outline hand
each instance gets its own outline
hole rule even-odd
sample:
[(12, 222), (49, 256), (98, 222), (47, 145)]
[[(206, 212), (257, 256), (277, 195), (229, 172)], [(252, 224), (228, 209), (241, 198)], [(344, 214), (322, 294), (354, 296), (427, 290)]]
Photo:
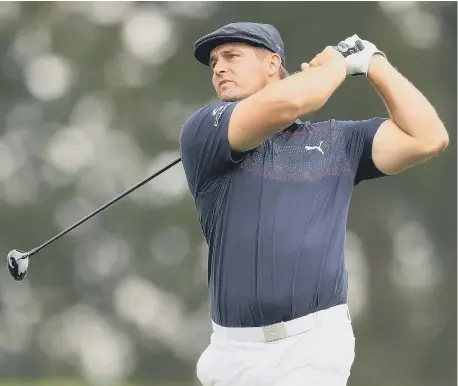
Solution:
[(347, 75), (357, 76), (360, 75), (367, 75), (369, 66), (373, 55), (378, 54), (384, 56), (386, 59), (386, 55), (382, 52), (372, 43), (368, 41), (360, 39), (357, 35), (353, 35), (338, 44), (334, 49), (342, 54), (346, 62), (346, 71)]
[(328, 46), (326, 48), (307, 64), (308, 63), (303, 63), (301, 67), (303, 71), (310, 67), (316, 67), (323, 66), (334, 67), (338, 71), (342, 73), (343, 77), (345, 77), (346, 71), (346, 62), (344, 57), (332, 47)]

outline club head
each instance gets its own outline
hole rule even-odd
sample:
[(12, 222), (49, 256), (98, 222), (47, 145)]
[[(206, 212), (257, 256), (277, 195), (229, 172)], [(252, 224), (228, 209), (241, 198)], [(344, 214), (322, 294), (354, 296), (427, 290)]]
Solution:
[(8, 253), (7, 260), (8, 270), (13, 278), (17, 281), (22, 281), (26, 275), (29, 263), (29, 258), (28, 253), (16, 250), (12, 250)]

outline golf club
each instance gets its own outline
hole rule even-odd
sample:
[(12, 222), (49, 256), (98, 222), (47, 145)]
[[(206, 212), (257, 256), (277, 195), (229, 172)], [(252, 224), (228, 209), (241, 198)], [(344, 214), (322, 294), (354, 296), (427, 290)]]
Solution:
[(153, 179), (181, 161), (180, 157), (167, 165), (157, 172), (144, 179), (125, 191), (69, 227), (64, 230), (41, 245), (27, 252), (14, 249), (9, 252), (7, 258), (7, 263), (10, 274), (16, 281), (20, 281), (24, 279), (29, 265), (30, 257), (36, 254), (42, 249), (66, 234), (116, 202)]

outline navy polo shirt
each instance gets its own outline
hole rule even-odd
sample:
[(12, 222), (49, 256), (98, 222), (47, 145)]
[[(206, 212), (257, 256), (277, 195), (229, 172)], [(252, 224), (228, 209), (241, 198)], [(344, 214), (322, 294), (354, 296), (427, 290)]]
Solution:
[(329, 121), (316, 123), (296, 121), (293, 125), (267, 139), (263, 144), (245, 153), (232, 153), (228, 140), (228, 127), (231, 114), (238, 102), (218, 102), (208, 105), (194, 113), (183, 126), (180, 137), (180, 151), (188, 185), (194, 199), (202, 230), (209, 247), (208, 270), (211, 316), (213, 321), (221, 326), (236, 327), (262, 326), (293, 319), (346, 302), (348, 283), (344, 254), (347, 214), (353, 189), (360, 181), (383, 176), (370, 159), (373, 138), (384, 117), (360, 121)]

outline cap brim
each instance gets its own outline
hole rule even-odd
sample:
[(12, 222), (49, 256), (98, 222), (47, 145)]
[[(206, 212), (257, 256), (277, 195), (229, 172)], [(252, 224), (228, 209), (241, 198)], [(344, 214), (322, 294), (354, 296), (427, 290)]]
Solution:
[(205, 37), (196, 42), (194, 53), (195, 58), (201, 63), (209, 67), (210, 55), (211, 51), (215, 48), (223, 44), (230, 43), (245, 43), (254, 46), (260, 46), (265, 48), (271, 51), (269, 47), (265, 46), (265, 44), (255, 39), (241, 37), (215, 36)]

